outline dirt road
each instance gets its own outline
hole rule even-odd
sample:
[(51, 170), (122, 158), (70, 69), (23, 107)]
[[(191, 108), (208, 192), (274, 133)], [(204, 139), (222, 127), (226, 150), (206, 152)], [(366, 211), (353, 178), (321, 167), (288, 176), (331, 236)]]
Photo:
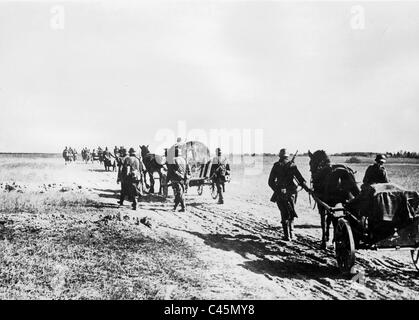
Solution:
[[(268, 201), (263, 202), (255, 198), (250, 197), (242, 190), (243, 184), (239, 181), (233, 182), (227, 185), (225, 205), (219, 205), (209, 196), (209, 188), (204, 190), (203, 196), (198, 196), (195, 188), (191, 188), (186, 197), (188, 210), (184, 213), (171, 211), (173, 198), (165, 200), (156, 196), (145, 198), (137, 212), (130, 210), (129, 205), (120, 210), (133, 217), (148, 217), (152, 222), (152, 230), (162, 236), (166, 233), (180, 237), (193, 247), (199, 258), (211, 267), (204, 273), (205, 290), (198, 294), (203, 298), (214, 299), (218, 298), (225, 299), (388, 299), (417, 299), (419, 291), (419, 275), (411, 261), (410, 252), (368, 251), (358, 251), (357, 256), (357, 267), (360, 271), (358, 282), (342, 276), (337, 270), (332, 243), (326, 251), (319, 250), (319, 241), (321, 234), (317, 212), (300, 204), (298, 208), (300, 218), (296, 220), (295, 229), (296, 238), (292, 243), (279, 240), (281, 236), (279, 214), (275, 206)], [(116, 203), (118, 189), (114, 182), (114, 173), (102, 173), (100, 183), (103, 189), (94, 189), (99, 201), (110, 204)], [(109, 187), (103, 188), (105, 181)], [(91, 181), (94, 185), (96, 176)], [(173, 290), (174, 298), (177, 290)]]

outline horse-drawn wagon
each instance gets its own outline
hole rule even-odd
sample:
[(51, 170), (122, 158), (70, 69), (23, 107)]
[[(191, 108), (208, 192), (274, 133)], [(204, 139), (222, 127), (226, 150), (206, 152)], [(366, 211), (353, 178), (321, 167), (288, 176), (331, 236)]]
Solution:
[(335, 252), (338, 265), (342, 272), (350, 273), (355, 263), (355, 255), (357, 249), (378, 250), (386, 249), (401, 250), (410, 250), (414, 265), (419, 271), (419, 194), (414, 191), (406, 190), (392, 183), (374, 184), (364, 188), (358, 196), (344, 204), (341, 208), (331, 207), (314, 196), (317, 203), (325, 209), (327, 213), (334, 221), (334, 232)]
[[(192, 174), (187, 182), (187, 187), (197, 187), (198, 196), (203, 194), (204, 186), (209, 186), (212, 198), (217, 200), (218, 194), (217, 189), (213, 177), (214, 174), (211, 171), (212, 161), (209, 148), (204, 143), (197, 141), (188, 141), (184, 143), (177, 143), (167, 150), (166, 156), (168, 165), (175, 155), (175, 148), (181, 149), (181, 153), (189, 165)], [(229, 182), (229, 176), (226, 176), (227, 182)]]

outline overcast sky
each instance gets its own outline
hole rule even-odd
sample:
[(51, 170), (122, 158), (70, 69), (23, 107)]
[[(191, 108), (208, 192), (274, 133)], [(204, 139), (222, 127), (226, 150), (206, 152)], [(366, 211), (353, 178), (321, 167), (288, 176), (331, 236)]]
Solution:
[[(0, 152), (60, 152), (65, 145), (79, 147), (150, 144), (153, 150), (163, 145), (156, 135), (167, 127), (177, 135), (178, 120), (186, 123), (187, 129), (201, 129), (209, 133), (211, 129), (263, 130), (263, 151), (276, 152), (282, 147), (304, 151), (322, 148), (330, 152), (419, 150), (419, 2), (340, 2), (218, 1), (209, 2), (184, 1), (148, 2), (132, 1), (62, 2), (64, 25), (59, 24), (53, 2), (0, 2)], [(353, 6), (361, 4), (365, 12), (364, 29), (353, 29), (354, 15)]]

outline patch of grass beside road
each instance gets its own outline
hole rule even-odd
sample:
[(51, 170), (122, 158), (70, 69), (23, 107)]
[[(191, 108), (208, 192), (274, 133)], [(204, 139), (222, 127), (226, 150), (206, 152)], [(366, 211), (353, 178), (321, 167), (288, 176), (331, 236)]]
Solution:
[(192, 250), (182, 239), (167, 235), (157, 237), (153, 231), (142, 225), (137, 225), (131, 221), (103, 218), (115, 215), (115, 209), (102, 208), (98, 205), (90, 205), (92, 201), (85, 197), (74, 192), (69, 192), (55, 199), (53, 195), (35, 195), (45, 197), (35, 200), (28, 196), (11, 192), (2, 194), (1, 217), (7, 222), (0, 230), (0, 299), (156, 299), (164, 297), (167, 286), (175, 286), (171, 298), (178, 299), (188, 299), (199, 298), (199, 293), (202, 289), (202, 281), (205, 265), (197, 258)]

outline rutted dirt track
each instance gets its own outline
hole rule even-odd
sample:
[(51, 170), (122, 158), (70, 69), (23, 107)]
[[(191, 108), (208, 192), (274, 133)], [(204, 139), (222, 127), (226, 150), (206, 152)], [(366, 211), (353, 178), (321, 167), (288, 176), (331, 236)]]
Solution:
[[(172, 212), (173, 198), (164, 199), (158, 196), (147, 196), (140, 203), (137, 211), (131, 210), (129, 201), (122, 207), (116, 204), (119, 192), (115, 172), (104, 172), (98, 164), (87, 164), (77, 163), (56, 171), (56, 182), (78, 185), (94, 201), (118, 215), (128, 217), (118, 223), (133, 224), (145, 232), (159, 238), (177, 237), (182, 239), (195, 253), (205, 267), (202, 273), (202, 291), (196, 293), (197, 298), (212, 299), (418, 299), (419, 275), (411, 261), (410, 252), (406, 251), (395, 252), (383, 251), (358, 251), (357, 256), (357, 267), (365, 270), (364, 284), (360, 284), (342, 276), (337, 269), (332, 244), (326, 252), (319, 249), (319, 242), (321, 233), (318, 214), (309, 205), (307, 196), (300, 192), (297, 208), (299, 216), (295, 224), (295, 239), (292, 243), (279, 240), (283, 234), (280, 227), (279, 213), (275, 205), (269, 202), (270, 193), (266, 186), (268, 169), (258, 176), (241, 176), (233, 174), (233, 181), (226, 186), (225, 205), (218, 205), (210, 196), (208, 188), (204, 189), (204, 194), (200, 197), (194, 188), (190, 188), (187, 197), (187, 213)], [(134, 222), (145, 217), (151, 222), (151, 228)], [(174, 288), (172, 297), (176, 298), (176, 290), (189, 290), (185, 288)]]
[[(202, 297), (229, 299), (243, 298), (258, 299), (375, 299), (417, 299), (419, 291), (419, 275), (411, 261), (409, 251), (394, 252), (358, 251), (357, 256), (357, 268), (366, 270), (362, 285), (342, 276), (336, 266), (333, 247), (330, 242), (328, 251), (319, 250), (320, 230), (318, 213), (310, 208), (299, 206), (300, 218), (296, 220), (295, 229), (296, 238), (292, 243), (279, 240), (282, 235), (279, 220), (279, 214), (275, 206), (268, 201), (264, 203), (247, 196), (242, 183), (234, 180), (227, 188), (225, 205), (218, 205), (209, 195), (209, 189), (205, 189), (203, 196), (198, 196), (195, 188), (191, 188), (186, 198), (188, 209), (186, 213), (172, 212), (172, 198), (165, 200), (157, 196), (145, 198), (137, 212), (133, 212), (128, 205), (123, 209), (125, 213), (135, 217), (149, 217), (152, 222), (152, 230), (157, 233), (174, 234), (184, 239), (192, 246), (200, 258), (211, 266), (203, 281), (207, 282), (207, 292), (201, 292)], [(113, 173), (101, 173), (113, 187), (101, 191), (97, 195), (101, 200), (114, 205), (117, 196)]]

